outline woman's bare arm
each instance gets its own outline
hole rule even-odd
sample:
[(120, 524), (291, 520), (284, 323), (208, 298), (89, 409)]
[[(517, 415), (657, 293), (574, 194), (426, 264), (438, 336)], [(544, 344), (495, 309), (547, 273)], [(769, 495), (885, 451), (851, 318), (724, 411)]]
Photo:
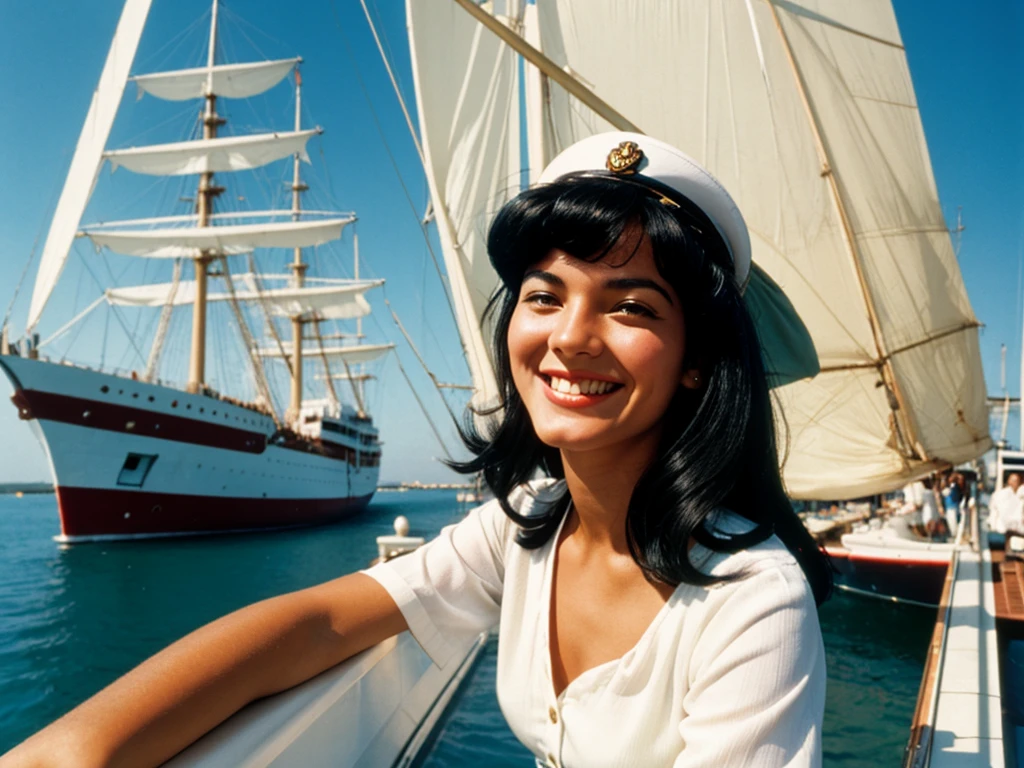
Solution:
[(253, 700), (288, 689), (407, 628), (404, 618), (387, 592), (371, 578), (358, 572), (312, 588), (255, 603), (198, 629), (147, 660), (0, 759), (0, 768), (122, 766), (138, 767), (159, 765)]

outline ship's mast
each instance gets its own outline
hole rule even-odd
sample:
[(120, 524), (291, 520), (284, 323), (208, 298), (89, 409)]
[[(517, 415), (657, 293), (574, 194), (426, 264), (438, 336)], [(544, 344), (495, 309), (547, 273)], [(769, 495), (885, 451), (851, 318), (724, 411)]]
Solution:
[[(359, 281), (359, 252), (358, 233), (354, 230), (353, 237), (353, 246), (354, 250), (353, 261), (353, 276), (355, 280)], [(363, 365), (359, 364), (359, 377), (356, 384), (357, 390), (357, 400), (361, 405), (364, 401), (365, 392), (364, 390)], [(356, 334), (357, 344), (362, 343), (362, 339), (364, 338), (362, 322), (362, 317), (357, 317), (356, 322)]]
[[(301, 315), (291, 317), (292, 332), (291, 388), (289, 406), (285, 421), (297, 421), (300, 412), (303, 386), (303, 319)], [(309, 188), (300, 181), (301, 156), (299, 152), (294, 157), (292, 191), (292, 220), (299, 221), (301, 208), (301, 193)], [(295, 247), (293, 262), (290, 266), (293, 272), (295, 286), (299, 288), (303, 287), (307, 266), (303, 261), (301, 247)], [(295, 114), (294, 123), (296, 132), (301, 130), (301, 73), (296, 66), (295, 73)]]
[[(193, 318), (188, 390), (193, 393), (201, 391), (205, 378), (205, 351), (207, 296), (207, 266), (217, 255), (213, 249), (201, 251), (193, 260), (196, 286), (193, 307)], [(218, 0), (213, 0), (207, 65), (209, 72), (207, 82), (203, 120), (203, 137), (208, 140), (217, 137), (217, 128), (226, 121), (216, 114), (216, 96), (213, 91), (213, 68), (215, 63), (218, 5)], [(214, 200), (224, 189), (213, 184), (213, 172), (201, 173), (197, 199), (197, 227), (202, 228), (209, 226)]]

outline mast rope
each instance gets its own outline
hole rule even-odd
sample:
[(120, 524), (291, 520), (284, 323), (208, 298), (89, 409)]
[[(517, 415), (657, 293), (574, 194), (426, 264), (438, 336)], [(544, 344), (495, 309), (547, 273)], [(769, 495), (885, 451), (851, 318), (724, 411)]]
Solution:
[[(320, 355), (325, 371), (325, 379), (327, 383), (327, 389), (330, 394), (332, 400), (336, 403), (340, 402), (336, 392), (332, 378), (331, 371), (319, 327), (319, 321), (315, 321), (311, 323), (318, 343)], [(353, 392), (356, 396), (357, 403), (360, 403), (360, 410), (363, 410), (357, 393)], [(293, 342), (300, 344), (305, 340), (301, 337)]]
[(457, 429), (460, 425), (457, 417), (444, 397), (440, 383), (434, 373), (430, 370), (425, 361), (420, 354), (416, 346), (401, 322), (388, 299), (385, 298), (384, 301), (390, 312), (394, 321), (405, 338), (416, 357), (439, 393), (447, 411)]
[(23, 285), (29, 269), (38, 251), (39, 242), (44, 232), (48, 229), (47, 224), (52, 217), (52, 213), (55, 208), (57, 199), (62, 186), (58, 184), (52, 190), (45, 214), (37, 231), (29, 256), (24, 265), (13, 295), (9, 303), (3, 319), (0, 323), (0, 328), (7, 327), (16, 301)]
[(173, 308), (174, 302), (180, 283), (182, 268), (182, 258), (177, 258), (174, 263), (171, 287), (161, 311), (157, 328), (151, 348), (143, 378), (144, 381), (151, 382), (159, 363)]
[[(420, 230), (423, 237), (439, 278), (452, 318), (456, 318), (452, 296), (439, 262), (428, 235), (426, 225), (421, 222), (421, 217), (402, 176), (397, 162), (383, 131), (380, 121), (358, 67), (349, 42), (343, 30), (334, 0), (331, 3), (336, 25), (340, 33), (361, 90), (367, 103), (371, 116), (413, 215), (420, 224)], [(413, 139), (419, 148), (418, 140), (413, 134)]]
[[(255, 258), (250, 253), (249, 258), (249, 268), (258, 302), (264, 314), (267, 326), (290, 375), (294, 375), (290, 359), (286, 353), (282, 340), (273, 321), (273, 316), (267, 304)], [(234, 296), (232, 284), (231, 293), (233, 301)]]
[(440, 434), (438, 429), (431, 418), (426, 408), (401, 362), (400, 357), (396, 354), (394, 358), (402, 374), (430, 427), (434, 435), (448, 459), (453, 458)]
[(219, 255), (218, 257), (229, 294), (229, 303), (231, 307), (247, 350), (249, 359), (253, 369), (253, 374), (256, 386), (261, 396), (265, 398), (272, 418), (277, 428), (281, 430), (282, 426), (275, 409), (271, 390), (262, 367), (262, 361), (257, 352), (255, 341), (246, 322), (239, 303), (236, 297), (233, 282), (225, 255)]
[[(142, 353), (135, 339), (121, 315), (116, 306), (110, 305), (111, 310), (118, 322), (121, 326), (129, 342), (136, 353), (140, 361), (145, 362), (146, 358)], [(80, 260), (88, 273), (92, 278), (101, 292), (105, 294), (105, 288), (102, 282), (98, 278), (90, 266), (87, 259), (83, 258)]]

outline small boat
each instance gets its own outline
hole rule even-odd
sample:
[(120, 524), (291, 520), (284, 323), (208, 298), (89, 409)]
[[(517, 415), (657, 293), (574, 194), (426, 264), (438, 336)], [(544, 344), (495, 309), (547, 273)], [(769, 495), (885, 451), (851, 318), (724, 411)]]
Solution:
[(862, 595), (930, 607), (938, 605), (952, 553), (956, 547), (955, 543), (931, 542), (915, 533), (906, 517), (892, 517), (883, 524), (844, 534), (841, 538), (841, 546), (825, 546), (838, 572), (836, 582), (838, 588)]

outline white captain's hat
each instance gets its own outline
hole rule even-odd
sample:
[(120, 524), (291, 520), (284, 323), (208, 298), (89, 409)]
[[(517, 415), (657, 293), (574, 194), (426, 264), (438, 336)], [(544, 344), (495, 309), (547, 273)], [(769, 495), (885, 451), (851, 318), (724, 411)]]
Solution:
[(689, 156), (670, 144), (639, 133), (615, 131), (595, 135), (578, 141), (559, 154), (543, 171), (537, 183), (546, 184), (567, 176), (617, 178), (625, 182), (643, 185), (660, 195), (663, 203), (671, 207), (684, 208), (690, 217), (696, 217), (700, 228), (716, 232), (732, 259), (735, 279), (759, 334), (771, 386), (779, 386), (816, 375), (820, 369), (818, 358), (808, 331), (784, 292), (764, 271), (752, 263), (750, 236), (742, 214), (730, 195), (712, 174)]
[(663, 195), (666, 203), (676, 206), (688, 202), (708, 219), (724, 242), (733, 262), (736, 282), (741, 288), (745, 287), (750, 274), (751, 248), (747, 226), (739, 209), (724, 187), (703, 167), (683, 152), (664, 142), (642, 134), (618, 131), (599, 134), (580, 140), (559, 154), (545, 169), (539, 179), (539, 184), (550, 183), (565, 175), (591, 173), (634, 180)]

